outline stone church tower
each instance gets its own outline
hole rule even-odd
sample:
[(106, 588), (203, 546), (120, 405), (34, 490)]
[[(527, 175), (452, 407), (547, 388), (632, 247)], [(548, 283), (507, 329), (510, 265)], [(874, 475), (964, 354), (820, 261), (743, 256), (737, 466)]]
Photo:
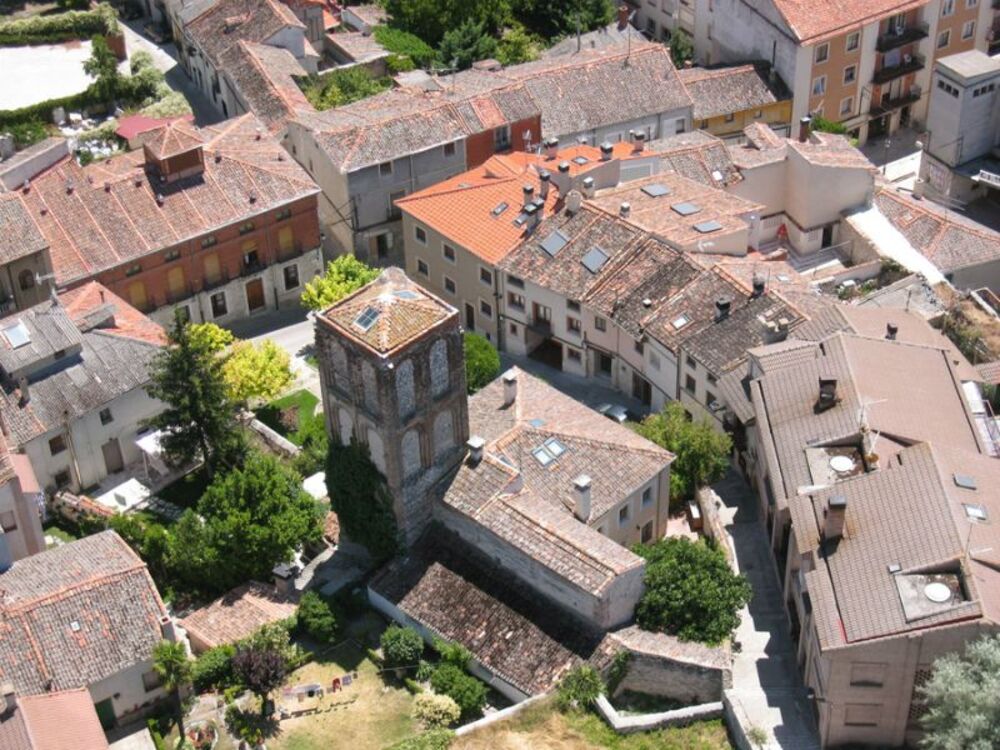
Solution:
[(462, 335), (458, 311), (413, 282), (399, 268), (388, 268), (374, 281), (316, 316), (315, 337), (327, 427), (331, 439), (346, 445), (352, 436), (368, 445), (373, 463), (384, 475), (393, 498), (397, 524), (407, 544), (413, 544), (432, 516), (430, 488), (463, 458), (468, 437), (468, 411)]

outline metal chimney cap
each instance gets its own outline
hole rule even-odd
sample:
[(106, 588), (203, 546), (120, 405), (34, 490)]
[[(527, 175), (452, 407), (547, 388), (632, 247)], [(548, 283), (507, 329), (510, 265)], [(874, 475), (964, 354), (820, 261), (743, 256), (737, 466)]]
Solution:
[(467, 440), (467, 445), (471, 450), (475, 451), (482, 450), (485, 446), (486, 442), (484, 438), (478, 435), (473, 435)]
[(590, 488), (592, 481), (591, 477), (585, 474), (581, 474), (573, 480), (574, 487), (578, 490), (585, 490)]

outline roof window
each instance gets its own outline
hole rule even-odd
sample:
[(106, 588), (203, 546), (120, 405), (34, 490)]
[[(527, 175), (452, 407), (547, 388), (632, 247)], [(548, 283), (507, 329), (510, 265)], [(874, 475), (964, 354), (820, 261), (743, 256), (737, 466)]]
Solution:
[(532, 454), (537, 461), (543, 466), (547, 466), (564, 454), (567, 450), (565, 445), (555, 438), (549, 438), (544, 441), (542, 445), (532, 450)]
[(12, 349), (16, 349), (27, 344), (31, 341), (29, 330), (22, 320), (18, 319), (12, 324), (0, 330), (9, 345)]
[(366, 332), (372, 327), (377, 320), (380, 314), (378, 309), (368, 306), (354, 320), (354, 325), (358, 327), (361, 331)]
[(540, 245), (545, 252), (553, 258), (568, 244), (569, 240), (560, 230), (554, 230), (541, 241)]
[(595, 246), (589, 250), (583, 257), (581, 262), (588, 271), (595, 274), (599, 272), (610, 258), (603, 249)]
[(643, 193), (650, 197), (662, 197), (670, 194), (670, 189), (661, 183), (654, 183), (643, 186), (641, 189)]
[(700, 233), (705, 234), (721, 230), (722, 226), (718, 221), (714, 220), (701, 222), (694, 225), (694, 229)]
[(690, 202), (681, 202), (672, 205), (671, 207), (673, 211), (683, 216), (691, 215), (700, 211), (702, 209), (697, 205)]
[(981, 504), (963, 504), (964, 509), (968, 520), (983, 523), (988, 522), (988, 513), (985, 507)]
[(491, 213), (494, 217), (498, 217), (504, 213), (508, 209), (509, 205), (507, 202), (502, 202), (492, 209)]

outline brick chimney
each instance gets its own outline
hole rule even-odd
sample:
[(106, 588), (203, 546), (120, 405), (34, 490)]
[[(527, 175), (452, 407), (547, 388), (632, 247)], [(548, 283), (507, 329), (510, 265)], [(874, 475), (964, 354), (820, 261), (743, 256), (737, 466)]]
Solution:
[(838, 539), (842, 537), (844, 532), (846, 519), (847, 501), (846, 497), (842, 495), (835, 495), (830, 497), (824, 510), (823, 525), (823, 538), (829, 541)]
[(630, 10), (629, 6), (623, 3), (617, 9), (618, 28), (621, 32), (625, 30), (629, 23)]
[(502, 376), (504, 400), (504, 407), (508, 407), (514, 404), (516, 400), (518, 387), (516, 373), (512, 371), (508, 371)]
[(574, 491), (574, 512), (577, 519), (585, 523), (589, 521), (591, 510), (591, 485), (592, 481), (590, 477), (586, 475), (580, 475), (573, 481)]
[(803, 143), (808, 141), (811, 130), (811, 126), (812, 118), (809, 116), (805, 116), (800, 119), (799, 126), (798, 141)]
[(831, 377), (819, 377), (819, 388), (817, 401), (815, 405), (815, 410), (817, 413), (825, 411), (836, 405), (840, 400), (837, 394), (838, 379)]
[(715, 319), (717, 322), (726, 319), (729, 315), (731, 307), (731, 300), (724, 297), (720, 297), (715, 301), (716, 312)]

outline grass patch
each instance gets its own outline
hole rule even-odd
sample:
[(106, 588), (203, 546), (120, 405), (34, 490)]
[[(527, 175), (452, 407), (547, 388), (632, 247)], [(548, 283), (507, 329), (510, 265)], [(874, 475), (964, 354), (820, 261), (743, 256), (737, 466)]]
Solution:
[(592, 713), (578, 712), (560, 713), (550, 701), (542, 701), (524, 710), (509, 720), (497, 723), (456, 739), (449, 750), (520, 750), (525, 747), (534, 750), (732, 750), (723, 720), (697, 722), (683, 727), (672, 727), (656, 731), (619, 736), (598, 716)]
[(201, 468), (174, 482), (156, 493), (159, 498), (183, 508), (194, 508), (208, 486), (208, 480), (206, 474)]
[(43, 526), (43, 534), (66, 543), (74, 541), (80, 537), (72, 532), (62, 527), (55, 521), (51, 521)]
[(257, 418), (266, 425), (296, 445), (302, 447), (311, 422), (323, 418), (315, 413), (319, 402), (317, 397), (309, 391), (302, 389), (271, 402), (257, 410)]
[(318, 360), (315, 354), (308, 354), (304, 359), (305, 363), (310, 367), (316, 370), (319, 370)]

